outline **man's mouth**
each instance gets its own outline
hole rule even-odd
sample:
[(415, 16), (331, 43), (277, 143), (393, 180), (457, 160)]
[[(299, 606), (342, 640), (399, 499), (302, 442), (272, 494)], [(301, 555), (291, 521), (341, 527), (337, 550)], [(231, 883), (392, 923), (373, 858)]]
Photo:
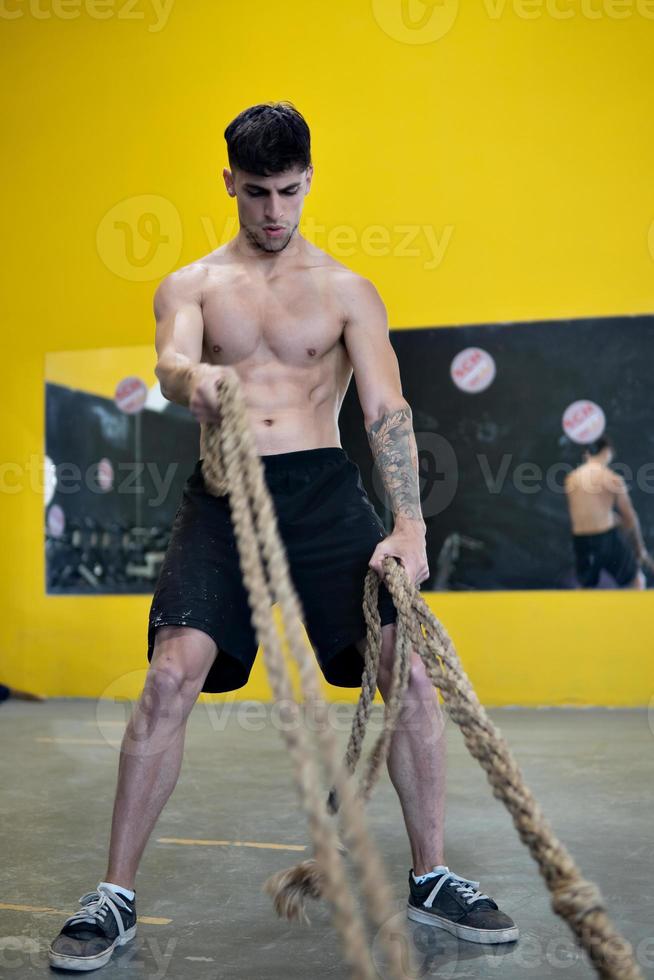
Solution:
[(286, 229), (282, 226), (277, 226), (272, 225), (268, 226), (264, 226), (264, 230), (268, 236), (273, 237), (280, 237), (284, 233)]

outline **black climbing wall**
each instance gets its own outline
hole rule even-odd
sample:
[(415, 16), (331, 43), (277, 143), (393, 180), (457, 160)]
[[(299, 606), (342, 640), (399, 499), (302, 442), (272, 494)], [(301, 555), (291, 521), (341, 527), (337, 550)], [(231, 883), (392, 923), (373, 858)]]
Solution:
[[(625, 475), (650, 550), (654, 550), (654, 430), (652, 390), (654, 359), (654, 317), (648, 316), (411, 329), (391, 331), (391, 340), (399, 361), (405, 396), (412, 408), (420, 455), (422, 504), (426, 522), (431, 579), (422, 590), (436, 587), (437, 568), (455, 534), (468, 538), (447, 578), (447, 587), (455, 590), (554, 589), (575, 587), (567, 508), (561, 488), (564, 470), (581, 462), (583, 447), (570, 441), (562, 429), (561, 417), (568, 404), (582, 398), (599, 403), (606, 416), (606, 431), (616, 444), (617, 456), (612, 466)], [(340, 419), (343, 445), (359, 465), (371, 500), (389, 529), (391, 525), (379, 479), (373, 479), (372, 462), (353, 380), (347, 393)], [(467, 347), (481, 347), (494, 357), (497, 373), (494, 382), (484, 391), (469, 395), (456, 387), (450, 377), (450, 364), (457, 353)], [(525, 463), (534, 465), (528, 473), (516, 468)], [(601, 584), (610, 587), (614, 583), (605, 577)]]
[[(167, 525), (172, 524), (186, 478), (192, 471), (199, 454), (199, 427), (186, 409), (172, 404), (163, 412), (144, 409), (140, 414), (140, 468), (135, 470), (135, 456), (137, 416), (125, 414), (117, 408), (112, 400), (49, 382), (46, 386), (46, 453), (59, 469), (60, 485), (51, 501), (62, 506), (67, 519), (79, 520), (87, 517), (101, 522), (120, 521), (129, 527), (136, 523), (136, 488), (140, 486), (140, 523)], [(93, 480), (93, 468), (103, 456), (111, 460), (115, 475), (115, 486), (109, 493), (99, 492)]]

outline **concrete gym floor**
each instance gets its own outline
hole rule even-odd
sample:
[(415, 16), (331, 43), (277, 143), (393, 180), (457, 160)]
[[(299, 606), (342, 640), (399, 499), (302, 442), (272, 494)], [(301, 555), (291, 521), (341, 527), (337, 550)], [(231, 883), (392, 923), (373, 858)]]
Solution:
[[(136, 882), (139, 931), (135, 941), (119, 951), (96, 976), (150, 980), (257, 980), (264, 977), (297, 980), (347, 977), (327, 908), (314, 903), (311, 928), (278, 921), (261, 886), (268, 875), (308, 855), (308, 839), (273, 706), (256, 702), (198, 703), (190, 717), (181, 777), (151, 837)], [(45, 950), (82, 893), (94, 889), (104, 874), (120, 739), (129, 706), (110, 702), (58, 699), (41, 704), (7, 701), (0, 710), (3, 792), (0, 975), (8, 980), (74, 974), (49, 969)], [(615, 923), (633, 945), (645, 976), (654, 978), (654, 763), (654, 714), (644, 710), (504, 708), (489, 712), (510, 743), (527, 781), (556, 832), (578, 862), (583, 874), (599, 885)], [(442, 932), (410, 925), (415, 943), (413, 977), (484, 978), (583, 978), (595, 975), (573, 942), (567, 926), (552, 913), (543, 881), (503, 806), (494, 799), (484, 773), (468, 754), (458, 728), (448, 720), (448, 799), (446, 829), (446, 862), (456, 873), (476, 879), (520, 925), (519, 943), (489, 948), (460, 942)], [(383, 854), (400, 918), (406, 901), (410, 855), (396, 795), (385, 771), (368, 808), (370, 825)], [(345, 744), (352, 706), (340, 705), (333, 715), (341, 746)], [(374, 708), (373, 732), (378, 730), (381, 708)]]

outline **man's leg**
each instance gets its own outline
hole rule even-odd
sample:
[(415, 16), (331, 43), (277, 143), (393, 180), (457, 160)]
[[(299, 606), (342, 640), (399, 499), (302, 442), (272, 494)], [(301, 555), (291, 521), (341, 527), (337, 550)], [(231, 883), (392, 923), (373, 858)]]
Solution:
[(216, 655), (216, 644), (205, 632), (188, 627), (164, 626), (157, 629), (154, 650), (143, 690), (132, 714), (122, 741), (113, 814), (106, 881), (133, 890), (137, 869), (148, 839), (178, 779), (183, 755), (186, 722)]
[[(418, 655), (413, 652), (408, 683), (395, 732), (392, 738), (388, 758), (388, 770), (391, 781), (398, 794), (411, 847), (415, 875), (425, 874), (438, 865), (444, 864), (445, 771), (446, 765), (444, 721), (436, 690), (430, 680)], [(395, 642), (395, 623), (382, 626), (382, 648), (377, 686), (385, 701), (390, 689)], [(365, 650), (365, 639), (356, 645), (363, 656)]]

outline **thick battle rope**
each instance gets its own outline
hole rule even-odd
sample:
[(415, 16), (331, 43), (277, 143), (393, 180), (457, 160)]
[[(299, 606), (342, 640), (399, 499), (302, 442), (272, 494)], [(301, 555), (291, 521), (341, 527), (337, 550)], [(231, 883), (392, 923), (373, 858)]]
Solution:
[[(303, 614), (291, 580), (287, 559), (278, 531), (276, 517), (238, 383), (227, 376), (219, 383), (221, 424), (207, 426), (203, 475), (208, 489), (216, 495), (228, 494), (241, 568), (258, 642), (262, 647), (269, 681), (280, 710), (282, 732), (293, 766), (302, 805), (307, 814), (316, 858), (307, 864), (318, 869), (320, 889), (314, 896), (325, 895), (331, 906), (333, 920), (343, 939), (345, 958), (350, 967), (353, 980), (378, 980), (367, 940), (366, 929), (349, 884), (336, 829), (325, 805), (325, 791), (315, 753), (311, 751), (306, 728), (300, 723), (299, 710), (270, 606), (278, 601), (291, 656), (297, 663), (305, 704), (313, 709), (315, 729), (327, 780), (337, 788), (351, 853), (371, 923), (380, 934), (380, 946), (388, 960), (384, 965), (389, 980), (405, 980), (401, 959), (402, 949), (409, 947), (397, 939), (403, 928), (395, 928), (392, 940), (387, 925), (396, 914), (380, 855), (367, 833), (362, 802), (355, 792), (344, 766), (340, 765), (335, 737), (328, 721), (327, 706), (320, 693), (319, 667), (306, 645), (302, 630)], [(306, 894), (306, 876), (300, 868), (300, 886)]]
[[(379, 578), (371, 568), (365, 580), (363, 610), (367, 626), (367, 642), (361, 691), (343, 764), (339, 763), (335, 738), (327, 719), (327, 707), (320, 693), (320, 671), (301, 634), (302, 610), (290, 578), (288, 564), (238, 382), (227, 374), (220, 382), (221, 425), (207, 425), (203, 474), (209, 492), (228, 496), (244, 580), (258, 642), (262, 647), (270, 684), (280, 708), (284, 733), (302, 803), (308, 817), (316, 857), (271, 877), (265, 884), (279, 914), (289, 918), (306, 918), (304, 899), (325, 897), (331, 905), (333, 920), (343, 939), (345, 956), (355, 980), (373, 980), (378, 975), (372, 962), (364, 923), (348, 883), (338, 834), (328, 812), (340, 814), (341, 832), (356, 870), (370, 923), (379, 930), (388, 980), (404, 980), (402, 928), (394, 921), (392, 939), (387, 925), (397, 915), (379, 854), (368, 833), (363, 810), (385, 761), (408, 680), (411, 651), (418, 653), (434, 686), (440, 690), (449, 715), (460, 727), (467, 747), (486, 772), (494, 794), (508, 808), (519, 835), (532, 854), (552, 896), (552, 907), (568, 924), (599, 976), (608, 980), (644, 980), (629, 943), (613, 928), (598, 888), (582, 877), (573, 859), (554, 834), (525, 782), (508, 746), (478, 700), (447, 633), (409, 581), (399, 561), (388, 556), (383, 560), (384, 580), (397, 609), (396, 642), (391, 690), (384, 708), (384, 726), (370, 754), (358, 790), (351, 777), (360, 757), (375, 690), (382, 640), (378, 603)], [(299, 722), (299, 709), (270, 607), (278, 601), (291, 656), (297, 663), (305, 705), (313, 707), (322, 764), (332, 787), (326, 808), (318, 765), (305, 729)]]

